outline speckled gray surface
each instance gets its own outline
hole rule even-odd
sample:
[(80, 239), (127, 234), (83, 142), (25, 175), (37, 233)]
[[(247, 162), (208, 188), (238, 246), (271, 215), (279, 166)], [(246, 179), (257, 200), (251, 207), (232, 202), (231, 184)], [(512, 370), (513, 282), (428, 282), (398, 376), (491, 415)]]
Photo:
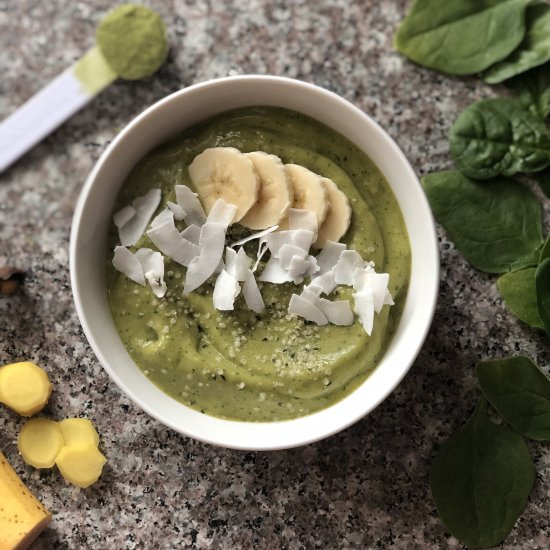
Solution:
[[(76, 315), (69, 284), (68, 248), (71, 217), (77, 195), (89, 170), (118, 130), (152, 102), (189, 84), (228, 74), (257, 73), (291, 76), (322, 85), (344, 96), (376, 119), (403, 149), (419, 174), (449, 167), (446, 132), (459, 110), (473, 100), (495, 93), (476, 79), (453, 79), (413, 66), (391, 50), (391, 36), (405, 9), (406, 1), (353, 0), (205, 2), (162, 0), (150, 3), (161, 12), (169, 28), (171, 50), (168, 62), (149, 82), (117, 83), (0, 177), (0, 262), (17, 265), (30, 273), (23, 292), (0, 300), (0, 363), (29, 358), (46, 367), (56, 388), (46, 413), (56, 418), (83, 414), (96, 422), (109, 463), (99, 483), (84, 492), (65, 483), (56, 471), (37, 472), (23, 464), (14, 444), (23, 420), (5, 409), (0, 409), (0, 447), (27, 483), (53, 513), (54, 520), (35, 545), (35, 549), (126, 548), (438, 548), (459, 546), (438, 520), (428, 489), (428, 472), (436, 449), (465, 419), (475, 404), (477, 390), (472, 368), (478, 359), (522, 352), (541, 365), (549, 364), (548, 342), (505, 312), (492, 278), (470, 268), (440, 231), (442, 265), (439, 304), (431, 332), (412, 370), (396, 391), (372, 414), (341, 434), (307, 447), (267, 454), (219, 449), (179, 436), (142, 413), (111, 383), (88, 346)], [(93, 45), (94, 26), (111, 1), (0, 0), (0, 119), (10, 113)], [(548, 445), (532, 444), (537, 477), (527, 508), (503, 547), (536, 549), (550, 547), (550, 450)]]

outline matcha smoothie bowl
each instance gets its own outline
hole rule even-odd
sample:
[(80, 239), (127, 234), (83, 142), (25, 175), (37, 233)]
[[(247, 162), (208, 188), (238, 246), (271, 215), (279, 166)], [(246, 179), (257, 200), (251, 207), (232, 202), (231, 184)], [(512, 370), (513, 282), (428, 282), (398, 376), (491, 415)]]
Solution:
[(284, 78), (251, 76), (226, 78), (197, 85), (165, 98), (134, 120), (111, 144), (88, 179), (76, 209), (71, 240), (71, 277), (78, 313), (91, 346), (114, 382), (147, 412), (182, 433), (210, 443), (242, 449), (277, 449), (308, 443), (337, 432), (368, 413), (391, 392), (410, 367), (426, 335), (434, 310), (438, 275), (438, 261), (433, 222), (421, 188), (405, 158), (388, 136), (367, 116), (337, 96), (314, 86)]

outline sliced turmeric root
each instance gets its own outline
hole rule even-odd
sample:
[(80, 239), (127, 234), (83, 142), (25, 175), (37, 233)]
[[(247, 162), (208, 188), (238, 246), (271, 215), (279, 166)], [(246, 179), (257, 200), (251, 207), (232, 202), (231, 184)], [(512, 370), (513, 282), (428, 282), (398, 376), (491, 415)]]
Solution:
[(58, 454), (64, 445), (64, 441), (62, 433), (58, 423), (54, 421), (43, 418), (36, 418), (28, 421), (21, 429), (18, 440), (18, 449), (24, 460), (28, 464), (38, 468), (50, 468), (54, 466)]
[(29, 362), (20, 362), (1, 366), (0, 369), (0, 401), (13, 410), (23, 416), (31, 416), (42, 410), (47, 403), (52, 391), (52, 386), (45, 371), (33, 363)]
[(63, 477), (73, 484), (82, 488), (86, 488), (98, 480), (101, 474), (103, 467), (107, 460), (103, 454), (98, 450), (96, 446), (89, 444), (64, 446), (57, 456), (56, 463)]
[(66, 446), (90, 444), (98, 448), (99, 442), (99, 436), (92, 423), (90, 420), (83, 418), (68, 418), (59, 422), (59, 424)]

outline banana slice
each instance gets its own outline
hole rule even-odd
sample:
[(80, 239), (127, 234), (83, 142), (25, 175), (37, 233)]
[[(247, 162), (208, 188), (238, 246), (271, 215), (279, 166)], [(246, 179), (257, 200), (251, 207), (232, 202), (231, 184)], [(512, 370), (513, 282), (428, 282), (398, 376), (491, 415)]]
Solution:
[(240, 221), (241, 226), (256, 230), (264, 229), (275, 225), (286, 216), (289, 209), (292, 204), (294, 196), (293, 186), (285, 166), (278, 156), (259, 151), (245, 154), (252, 162), (260, 178), (260, 187), (256, 203)]
[(250, 209), (256, 203), (260, 186), (259, 177), (251, 160), (235, 148), (229, 147), (207, 148), (194, 158), (189, 167), (189, 174), (194, 187), (208, 215), (217, 199), (221, 198), (227, 203), (238, 206), (233, 222), (239, 221)]
[(334, 181), (328, 178), (322, 178), (325, 188), (327, 192), (330, 205), (325, 221), (320, 227), (318, 233), (318, 237), (313, 246), (317, 248), (323, 248), (327, 240), (337, 243), (345, 234), (349, 227), (351, 219), (351, 207), (347, 197), (338, 187)]
[[(302, 166), (294, 164), (287, 164), (286, 166), (292, 182), (294, 191), (294, 200), (291, 208), (300, 209), (312, 210), (316, 215), (319, 228), (323, 223), (327, 215), (329, 207), (328, 195), (322, 177)], [(288, 220), (284, 219), (280, 225), (280, 229), (288, 226)]]

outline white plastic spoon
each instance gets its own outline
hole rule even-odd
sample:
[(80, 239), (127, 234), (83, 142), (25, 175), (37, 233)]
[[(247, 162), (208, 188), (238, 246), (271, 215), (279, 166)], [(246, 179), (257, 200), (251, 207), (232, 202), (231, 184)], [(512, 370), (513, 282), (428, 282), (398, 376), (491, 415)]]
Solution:
[(116, 79), (118, 75), (108, 65), (99, 48), (96, 46), (87, 52), (81, 59), (55, 79), (4, 120), (0, 124), (0, 173), (89, 102), (99, 93)]

